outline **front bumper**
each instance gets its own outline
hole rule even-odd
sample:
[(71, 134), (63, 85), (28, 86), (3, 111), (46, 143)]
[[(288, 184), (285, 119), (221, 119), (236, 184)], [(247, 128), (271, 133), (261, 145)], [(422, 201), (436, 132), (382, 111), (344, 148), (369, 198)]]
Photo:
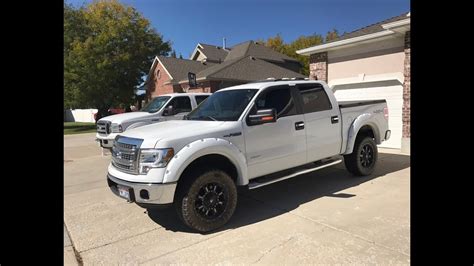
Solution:
[(112, 148), (114, 143), (115, 137), (119, 134), (115, 133), (111, 133), (108, 135), (107, 136), (101, 135), (97, 133), (96, 136), (96, 140), (100, 145), (101, 147), (106, 148)]
[(140, 183), (130, 182), (116, 178), (108, 173), (107, 176), (107, 181), (109, 186), (113, 193), (122, 198), (119, 193), (117, 185), (119, 185), (128, 189), (130, 197), (129, 202), (133, 202), (151, 205), (165, 205), (173, 203), (174, 195), (176, 189), (177, 183), (162, 183), (158, 184), (154, 183)]

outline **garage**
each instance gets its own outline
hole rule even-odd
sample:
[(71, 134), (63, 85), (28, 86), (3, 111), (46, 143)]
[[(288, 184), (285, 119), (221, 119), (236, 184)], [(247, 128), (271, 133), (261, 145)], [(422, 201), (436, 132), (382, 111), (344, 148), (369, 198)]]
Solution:
[(378, 146), (386, 148), (394, 148), (401, 149), (402, 131), (403, 127), (402, 122), (403, 90), (402, 84), (397, 80), (385, 80), (387, 81), (367, 82), (346, 84), (342, 84), (333, 86), (333, 90), (338, 101), (367, 100), (386, 99), (389, 111), (389, 128), (392, 134), (389, 140), (383, 142)]
[(363, 100), (386, 99), (389, 113), (389, 128), (392, 134), (389, 140), (382, 143), (379, 147), (399, 149), (404, 153), (410, 154), (410, 57), (411, 53), (410, 44), (410, 13), (408, 12), (367, 26), (345, 34), (328, 42), (299, 50), (297, 54), (309, 56), (309, 79), (321, 80), (327, 82), (334, 92), (335, 96), (339, 101), (354, 100)]

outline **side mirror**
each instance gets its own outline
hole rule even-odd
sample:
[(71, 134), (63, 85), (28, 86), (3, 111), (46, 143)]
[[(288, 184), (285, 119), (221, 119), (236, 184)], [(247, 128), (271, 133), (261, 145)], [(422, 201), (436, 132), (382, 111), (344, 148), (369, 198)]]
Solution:
[(174, 113), (173, 106), (171, 105), (169, 106), (163, 110), (163, 111), (162, 115), (165, 116), (169, 116), (174, 115)]
[(258, 110), (256, 114), (252, 115), (249, 115), (248, 120), (248, 125), (250, 126), (276, 122), (277, 118), (277, 116), (276, 109), (272, 108), (270, 109), (266, 109)]

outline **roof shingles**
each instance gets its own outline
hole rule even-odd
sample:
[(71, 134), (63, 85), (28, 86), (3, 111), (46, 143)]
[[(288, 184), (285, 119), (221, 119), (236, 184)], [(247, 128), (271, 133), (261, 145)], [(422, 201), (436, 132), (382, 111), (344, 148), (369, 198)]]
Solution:
[[(217, 46), (209, 45), (200, 43), (202, 51), (207, 56), (206, 64), (199, 61), (180, 59), (161, 56), (157, 56), (172, 77), (174, 82), (186, 82), (188, 77), (188, 72), (196, 73), (196, 77), (201, 79), (228, 80), (249, 81), (262, 80), (268, 78), (283, 78), (306, 77), (303, 75), (293, 71), (295, 69), (285, 66), (300, 64), (297, 60), (275, 51), (268, 47), (253, 41), (247, 41), (236, 45), (227, 50)], [(209, 60), (220, 63), (214, 63)]]
[(201, 50), (208, 60), (221, 62), (225, 59), (229, 52), (229, 50), (226, 50), (221, 47), (213, 45), (204, 44), (200, 43), (200, 44), (202, 48)]
[(326, 42), (329, 43), (334, 42), (366, 35), (375, 33), (380, 32), (386, 30), (381, 25), (401, 20), (408, 18), (407, 16), (409, 12), (406, 12), (402, 14), (385, 20), (380, 22), (375, 23), (348, 33), (343, 34), (343, 35), (336, 39)]
[(207, 68), (216, 64), (210, 62), (202, 63), (198, 61), (168, 57), (162, 56), (158, 56), (158, 58), (172, 77), (173, 81), (179, 81), (187, 78), (189, 72), (197, 73)]
[(277, 52), (272, 49), (261, 44), (253, 41), (248, 41), (234, 46), (225, 59), (226, 60), (232, 60), (243, 57), (248, 56), (252, 56), (261, 59), (269, 61), (280, 62), (299, 62), (298, 60), (290, 57), (284, 54)]
[(224, 63), (210, 67), (198, 73), (197, 74), (197, 78), (204, 78), (207, 80), (214, 79), (218, 80), (223, 79), (227, 79), (243, 81), (250, 81), (261, 80), (269, 78), (304, 78), (305, 76), (301, 74), (268, 62), (264, 60), (249, 56), (226, 61)]

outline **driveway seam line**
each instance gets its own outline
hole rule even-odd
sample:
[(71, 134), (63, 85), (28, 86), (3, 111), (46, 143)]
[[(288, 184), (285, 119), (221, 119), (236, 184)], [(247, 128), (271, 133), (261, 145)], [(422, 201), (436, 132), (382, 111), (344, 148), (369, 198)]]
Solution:
[(331, 229), (348, 234), (352, 236), (360, 239), (367, 242), (380, 247), (399, 253), (404, 255), (410, 257), (410, 255), (405, 253), (405, 252), (398, 250), (392, 248), (381, 244), (369, 239), (359, 235), (330, 225), (301, 215), (295, 213), (289, 212), (287, 212), (291, 214), (310, 221), (317, 223)]
[(233, 230), (234, 229), (231, 229), (228, 231), (217, 234), (214, 236), (208, 238), (191, 244), (168, 252), (158, 256), (139, 262), (139, 264), (141, 264), (157, 259), (165, 256), (182, 250), (198, 244), (202, 243), (206, 241), (214, 238), (224, 234)]
[[(384, 245), (377, 243), (374, 241), (359, 235), (327, 224), (315, 220), (308, 217), (303, 216), (299, 214), (294, 213), (286, 209), (279, 208), (274, 205), (270, 203), (268, 203), (268, 205), (277, 210), (283, 211), (284, 212), (310, 221), (321, 225), (334, 230), (337, 231), (345, 233), (353, 237), (358, 238), (362, 240), (372, 244), (404, 255), (410, 257), (410, 255), (403, 252)], [(266, 202), (252, 198), (252, 197), (248, 196), (248, 197), (266, 204)]]
[(155, 230), (163, 229), (163, 227), (158, 227), (132, 236), (131, 236), (116, 240), (116, 241), (111, 242), (95, 247), (94, 247), (78, 252), (82, 254), (98, 248), (104, 247), (108, 245), (113, 244), (126, 240), (131, 239), (138, 236), (151, 232)]
[(281, 247), (285, 245), (290, 241), (295, 238), (293, 236), (291, 237), (290, 238), (285, 240), (279, 244), (278, 244), (264, 252), (256, 261), (252, 262), (252, 264), (259, 262), (263, 257), (270, 253), (275, 249)]
[(64, 186), (64, 188), (74, 187), (75, 186), (79, 186), (87, 184), (102, 182), (106, 181), (105, 182), (107, 181), (105, 180), (95, 180), (97, 181), (92, 181), (78, 184), (68, 185)]

